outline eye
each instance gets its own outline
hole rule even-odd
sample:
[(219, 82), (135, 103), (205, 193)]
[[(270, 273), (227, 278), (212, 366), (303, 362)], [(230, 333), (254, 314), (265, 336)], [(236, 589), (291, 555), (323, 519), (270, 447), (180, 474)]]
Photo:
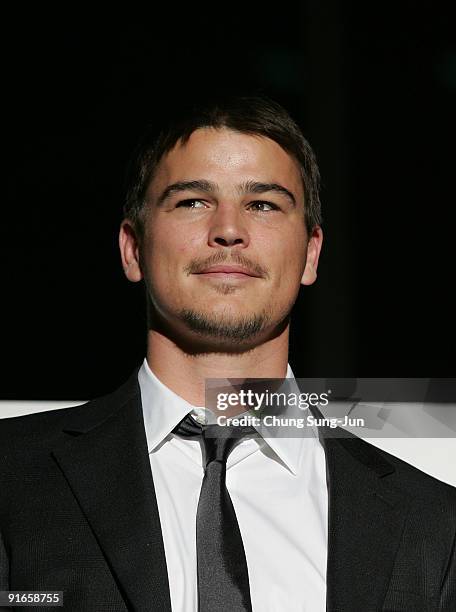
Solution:
[(262, 201), (255, 201), (250, 204), (250, 207), (256, 212), (267, 212), (275, 210), (279, 210), (278, 206), (270, 202)]
[(176, 205), (176, 208), (180, 207), (185, 208), (200, 208), (205, 207), (205, 202), (201, 200), (197, 199), (189, 199), (178, 202)]

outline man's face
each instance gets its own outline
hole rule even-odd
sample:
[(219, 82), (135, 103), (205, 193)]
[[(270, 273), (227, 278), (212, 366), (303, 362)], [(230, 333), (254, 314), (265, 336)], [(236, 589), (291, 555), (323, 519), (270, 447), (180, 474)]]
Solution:
[[(204, 128), (196, 130), (185, 145), (178, 143), (160, 162), (147, 192), (147, 212), (139, 268), (127, 269), (128, 255), (124, 256), (124, 266), (130, 280), (139, 280), (143, 274), (153, 307), (162, 323), (190, 341), (198, 340), (220, 348), (251, 347), (272, 336), (289, 313), (298, 293), (300, 282), (309, 284), (315, 280), (315, 273), (321, 241), (321, 233), (316, 232), (309, 245), (304, 219), (304, 196), (301, 176), (297, 162), (276, 143), (268, 138), (244, 134), (225, 129)], [(131, 236), (127, 236), (124, 226), (124, 241), (121, 234), (121, 249), (128, 251)], [(309, 260), (306, 269), (306, 254)]]

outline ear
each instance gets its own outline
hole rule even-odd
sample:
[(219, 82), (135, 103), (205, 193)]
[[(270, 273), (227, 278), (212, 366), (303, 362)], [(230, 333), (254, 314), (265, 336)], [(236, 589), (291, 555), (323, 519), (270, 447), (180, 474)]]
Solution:
[(317, 270), (319, 258), (323, 240), (323, 233), (320, 226), (315, 226), (309, 239), (307, 249), (306, 263), (303, 275), (301, 280), (301, 284), (306, 285), (310, 285), (314, 283), (317, 277)]
[(143, 277), (140, 265), (140, 246), (138, 236), (130, 220), (124, 219), (121, 224), (119, 234), (119, 245), (123, 270), (129, 281), (136, 282), (140, 281)]

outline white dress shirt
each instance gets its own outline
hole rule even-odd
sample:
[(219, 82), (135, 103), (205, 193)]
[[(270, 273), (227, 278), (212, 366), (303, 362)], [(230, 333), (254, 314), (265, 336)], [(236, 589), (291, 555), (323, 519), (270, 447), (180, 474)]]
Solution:
[[(325, 457), (324, 450), (314, 429), (310, 437), (277, 437), (243, 439), (230, 454), (227, 461), (226, 483), (237, 517), (243, 541), (248, 569), (253, 612), (323, 612), (326, 608), (327, 519), (328, 506)], [(147, 442), (163, 537), (173, 612), (197, 612), (197, 597), (196, 511), (204, 472), (200, 442), (182, 438), (172, 433), (172, 429), (189, 413), (200, 418), (205, 408), (194, 407), (163, 384), (154, 374), (145, 359), (138, 376), (140, 386)], [(286, 378), (294, 378), (289, 365)]]

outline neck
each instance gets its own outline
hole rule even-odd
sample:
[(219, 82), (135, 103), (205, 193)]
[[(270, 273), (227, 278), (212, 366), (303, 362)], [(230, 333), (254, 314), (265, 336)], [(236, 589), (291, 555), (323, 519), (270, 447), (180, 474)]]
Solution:
[(171, 339), (159, 331), (152, 329), (148, 330), (147, 355), (147, 361), (150, 368), (163, 384), (190, 403), (196, 406), (203, 406), (205, 402), (205, 380), (209, 378), (243, 378), (285, 378), (287, 369), (289, 340), (289, 324), (280, 332), (280, 334), (243, 353), (233, 353), (207, 352), (190, 354), (186, 352)]

